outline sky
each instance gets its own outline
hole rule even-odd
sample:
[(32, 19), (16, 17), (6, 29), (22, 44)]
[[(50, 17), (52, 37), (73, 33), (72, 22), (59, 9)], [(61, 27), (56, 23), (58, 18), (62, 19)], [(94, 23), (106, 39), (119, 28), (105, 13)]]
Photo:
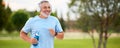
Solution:
[[(25, 9), (29, 11), (35, 11), (35, 10), (39, 11), (38, 3), (43, 0), (4, 0), (4, 1), (8, 7), (9, 4), (9, 8), (10, 7), (12, 11), (16, 11), (20, 9)], [(56, 9), (57, 11), (57, 13), (60, 18), (62, 13), (64, 19), (65, 21), (67, 19), (67, 15), (66, 15), (68, 11), (68, 7), (67, 4), (71, 1), (69, 0), (48, 0), (52, 6), (52, 11), (53, 13)], [(72, 17), (71, 19), (75, 20), (73, 19), (76, 19)]]

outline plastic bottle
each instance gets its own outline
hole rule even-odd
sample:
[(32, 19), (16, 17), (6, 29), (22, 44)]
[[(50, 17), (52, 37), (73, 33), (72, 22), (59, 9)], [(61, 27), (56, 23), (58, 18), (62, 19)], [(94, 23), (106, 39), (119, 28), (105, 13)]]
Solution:
[[(35, 33), (34, 38), (38, 40), (36, 41), (39, 41), (39, 34), (37, 33)], [(38, 44), (33, 44), (33, 46), (37, 46), (39, 44), (37, 43)]]

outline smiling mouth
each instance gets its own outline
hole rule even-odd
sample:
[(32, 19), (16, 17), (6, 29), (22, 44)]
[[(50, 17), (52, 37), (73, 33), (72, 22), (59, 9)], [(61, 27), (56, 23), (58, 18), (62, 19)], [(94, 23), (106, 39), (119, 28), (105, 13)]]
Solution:
[(45, 14), (49, 15), (51, 13), (49, 12), (45, 12)]

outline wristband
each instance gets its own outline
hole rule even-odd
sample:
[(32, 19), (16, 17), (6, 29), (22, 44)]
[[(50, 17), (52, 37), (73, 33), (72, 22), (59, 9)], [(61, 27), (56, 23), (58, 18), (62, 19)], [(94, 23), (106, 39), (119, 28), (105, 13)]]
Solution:
[(55, 36), (59, 33), (55, 32)]

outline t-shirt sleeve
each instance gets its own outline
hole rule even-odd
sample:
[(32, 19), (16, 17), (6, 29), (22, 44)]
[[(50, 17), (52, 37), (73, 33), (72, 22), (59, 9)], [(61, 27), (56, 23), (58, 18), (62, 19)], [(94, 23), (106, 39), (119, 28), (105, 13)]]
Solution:
[(24, 31), (26, 33), (31, 32), (31, 24), (32, 20), (31, 22), (32, 19), (28, 19), (24, 26), (23, 25), (22, 31)]
[(60, 23), (58, 19), (57, 18), (57, 22), (55, 28), (55, 32), (62, 32), (63, 30)]

